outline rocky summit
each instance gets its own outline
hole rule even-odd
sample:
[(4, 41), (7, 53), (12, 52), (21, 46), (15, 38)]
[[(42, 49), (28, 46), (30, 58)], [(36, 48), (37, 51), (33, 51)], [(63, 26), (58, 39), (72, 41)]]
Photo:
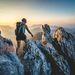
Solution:
[(37, 40), (32, 39), (31, 41), (29, 38), (27, 45), (27, 47), (23, 46), (25, 47), (22, 48), (23, 54), (18, 57), (15, 52), (16, 50), (11, 40), (4, 38), (1, 36), (0, 37), (0, 60), (1, 58), (0, 63), (0, 75), (75, 75), (75, 70), (74, 72), (75, 68), (75, 38), (71, 33), (67, 32), (64, 28), (60, 27), (56, 28), (54, 32), (53, 31), (51, 35), (51, 29), (49, 25), (46, 24), (42, 26), (42, 30), (43, 30), (42, 36), (44, 37), (44, 40), (40, 39), (42, 40), (35, 39)]

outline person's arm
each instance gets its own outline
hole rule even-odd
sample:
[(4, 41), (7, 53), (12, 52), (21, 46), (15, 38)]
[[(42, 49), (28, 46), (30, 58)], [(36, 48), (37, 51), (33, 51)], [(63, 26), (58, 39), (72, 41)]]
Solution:
[(31, 35), (33, 38), (33, 34), (32, 34), (26, 24), (25, 26), (27, 30)]

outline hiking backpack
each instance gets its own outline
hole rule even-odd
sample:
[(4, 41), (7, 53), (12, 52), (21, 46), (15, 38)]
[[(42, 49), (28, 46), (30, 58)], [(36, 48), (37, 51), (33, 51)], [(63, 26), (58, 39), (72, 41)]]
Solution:
[(18, 36), (16, 35), (20, 34), (22, 25), (21, 26), (21, 22), (17, 22), (16, 24), (15, 35)]

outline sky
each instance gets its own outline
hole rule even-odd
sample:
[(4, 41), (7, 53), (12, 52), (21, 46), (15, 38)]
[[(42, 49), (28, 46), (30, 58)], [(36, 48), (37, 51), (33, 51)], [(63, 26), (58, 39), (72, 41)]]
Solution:
[(28, 23), (26, 23), (30, 25), (39, 24), (45, 24), (45, 23), (49, 24), (53, 24), (68, 25), (73, 25), (71, 24), (75, 25), (75, 0), (0, 0), (0, 25), (16, 25), (14, 24), (18, 21), (21, 21), (22, 18), (26, 18)]

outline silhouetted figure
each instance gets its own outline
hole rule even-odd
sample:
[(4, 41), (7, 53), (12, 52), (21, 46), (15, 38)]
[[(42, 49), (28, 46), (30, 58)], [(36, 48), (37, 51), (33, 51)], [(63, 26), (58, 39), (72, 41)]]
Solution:
[(27, 21), (24, 17), (22, 20), (22, 22), (17, 22), (16, 24), (16, 28), (15, 32), (17, 44), (16, 52), (18, 55), (18, 49), (20, 48), (21, 40), (25, 42), (25, 46), (27, 47), (27, 38), (25, 34), (25, 30), (27, 30), (31, 35), (33, 38), (33, 35), (30, 31), (27, 25), (26, 26)]

